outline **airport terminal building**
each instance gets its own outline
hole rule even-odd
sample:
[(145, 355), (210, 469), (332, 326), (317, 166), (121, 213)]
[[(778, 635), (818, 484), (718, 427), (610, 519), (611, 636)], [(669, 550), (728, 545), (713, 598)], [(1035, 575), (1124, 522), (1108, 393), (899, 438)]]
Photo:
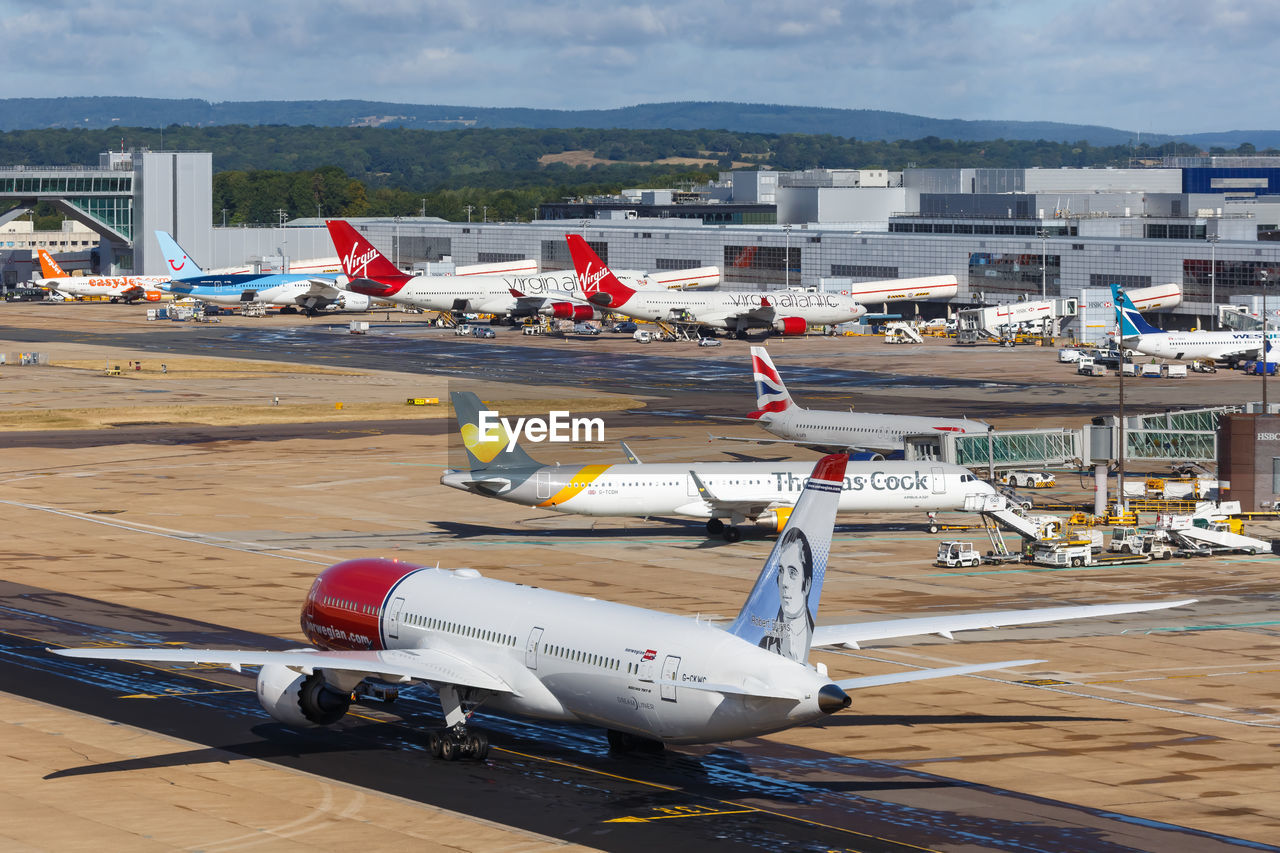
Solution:
[[(624, 268), (666, 270), (712, 265), (722, 267), (725, 288), (806, 287), (838, 291), (852, 282), (946, 274), (956, 275), (961, 289), (953, 304), (999, 303), (1044, 296), (1079, 298), (1086, 327), (1090, 310), (1109, 314), (1109, 283), (1140, 287), (1177, 282), (1184, 294), (1167, 325), (1186, 327), (1208, 320), (1214, 303), (1244, 305), (1258, 312), (1265, 292), (1280, 278), (1280, 242), (1274, 240), (1280, 220), (1280, 158), (1267, 157), (1170, 158), (1158, 166), (1126, 169), (960, 169), (756, 171), (723, 173), (720, 180), (691, 191), (636, 190), (613, 197), (544, 205), (533, 223), (447, 222), (433, 218), (367, 219), (355, 224), (402, 268), (448, 261), (465, 265), (534, 257), (548, 270), (571, 267), (564, 234), (580, 232), (609, 264)], [(321, 220), (302, 218), (277, 227), (219, 228), (210, 223), (212, 163), (209, 153), (105, 153), (99, 169), (0, 171), (0, 200), (14, 206), (0, 216), (0, 224), (63, 189), (65, 211), (103, 235), (102, 250), (114, 272), (163, 273), (163, 264), (151, 231), (168, 229), (201, 265), (208, 267), (334, 255)], [(926, 316), (944, 313), (942, 305), (918, 307)], [(96, 179), (112, 179), (98, 191)]]

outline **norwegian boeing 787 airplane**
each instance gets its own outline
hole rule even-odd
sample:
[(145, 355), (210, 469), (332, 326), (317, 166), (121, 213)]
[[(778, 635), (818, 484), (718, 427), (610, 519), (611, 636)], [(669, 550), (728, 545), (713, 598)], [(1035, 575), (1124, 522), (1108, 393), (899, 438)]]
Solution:
[(1040, 660), (1012, 660), (865, 676), (830, 677), (825, 666), (808, 663), (810, 647), (854, 646), (868, 641), (990, 627), (1139, 612), (1183, 605), (1191, 601), (1076, 606), (817, 626), (816, 621), (847, 456), (826, 456), (815, 466), (786, 529), (774, 547), (736, 619), (728, 625), (484, 578), (472, 569), (421, 568), (390, 560), (358, 559), (331, 566), (315, 580), (302, 607), (301, 626), (314, 648), (286, 651), (96, 648), (50, 650), (67, 657), (258, 666), (257, 696), (266, 713), (288, 726), (329, 725), (346, 715), (358, 686), (367, 681), (393, 685), (426, 682), (439, 693), (446, 727), (430, 734), (431, 754), (445, 760), (486, 757), (487, 737), (466, 723), (478, 706), (543, 719), (578, 722), (603, 728), (615, 750), (724, 741), (765, 734), (809, 723), (850, 706), (850, 690), (1038, 664)]

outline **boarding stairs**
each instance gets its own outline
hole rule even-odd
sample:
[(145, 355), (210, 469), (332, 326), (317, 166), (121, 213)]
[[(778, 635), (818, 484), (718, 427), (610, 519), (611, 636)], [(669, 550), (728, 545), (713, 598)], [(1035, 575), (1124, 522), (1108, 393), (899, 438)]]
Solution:
[(1215, 519), (1221, 512), (1219, 506), (1205, 501), (1193, 515), (1161, 514), (1157, 516), (1157, 529), (1166, 531), (1171, 538), (1188, 551), (1205, 554), (1221, 551), (1241, 551), (1252, 554), (1269, 553), (1280, 554), (1280, 541), (1273, 542), (1233, 532), (1227, 523)]
[(1027, 512), (1028, 505), (1005, 493), (971, 494), (965, 497), (964, 511), (980, 513), (996, 557), (1013, 558), (1004, 540), (1003, 531), (1007, 530), (1015, 533), (1026, 542), (1032, 542), (1057, 535), (1062, 532), (1062, 520), (1054, 516), (1032, 515)]

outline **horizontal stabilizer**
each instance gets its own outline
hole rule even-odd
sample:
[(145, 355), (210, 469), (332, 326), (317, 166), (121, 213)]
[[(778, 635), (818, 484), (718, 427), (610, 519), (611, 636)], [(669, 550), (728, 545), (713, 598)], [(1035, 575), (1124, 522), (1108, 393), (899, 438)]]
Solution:
[(917, 670), (839, 680), (834, 683), (845, 691), (902, 683), (971, 674), (979, 672), (1020, 667), (1043, 663), (1045, 660), (1023, 659), (981, 664), (963, 665), (951, 667)]
[(957, 631), (1031, 624), (1073, 619), (1102, 617), (1184, 606), (1194, 603), (1194, 599), (1176, 601), (1074, 606), (912, 618), (853, 624), (816, 627), (812, 641), (815, 648), (842, 645), (857, 648), (859, 643), (885, 639), (930, 634), (948, 635)]
[(669, 686), (702, 691), (761, 698), (795, 701), (800, 701), (804, 698), (799, 693), (785, 690), (765, 684), (753, 678), (754, 684), (739, 686), (719, 683), (660, 680), (655, 682), (662, 686)]

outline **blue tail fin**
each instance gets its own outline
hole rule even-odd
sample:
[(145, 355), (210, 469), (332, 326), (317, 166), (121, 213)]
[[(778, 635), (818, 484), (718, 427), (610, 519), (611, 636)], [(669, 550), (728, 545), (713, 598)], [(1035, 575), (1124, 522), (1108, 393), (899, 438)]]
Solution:
[(1112, 284), (1113, 301), (1120, 327), (1121, 339), (1147, 334), (1163, 334), (1164, 332), (1148, 323), (1137, 310), (1128, 296), (1117, 284)]
[(729, 633), (801, 663), (807, 660), (823, 585), (836, 512), (844, 484), (847, 454), (832, 454), (818, 461), (760, 574), (742, 610), (729, 629)]
[(156, 230), (155, 235), (166, 262), (167, 273), (175, 280), (184, 279), (203, 275), (203, 271), (199, 267), (166, 231)]

